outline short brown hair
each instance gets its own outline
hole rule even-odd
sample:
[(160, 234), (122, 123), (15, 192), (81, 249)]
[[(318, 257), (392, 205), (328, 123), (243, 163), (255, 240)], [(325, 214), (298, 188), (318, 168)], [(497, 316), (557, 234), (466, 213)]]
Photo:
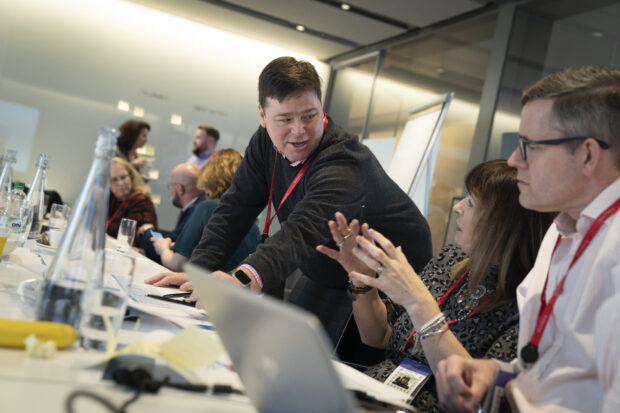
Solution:
[(120, 151), (125, 154), (132, 148), (135, 142), (143, 129), (145, 128), (150, 131), (151, 129), (150, 125), (147, 122), (135, 120), (130, 120), (125, 122), (120, 126), (119, 130), (120, 134), (117, 139), (117, 145)]
[(132, 183), (132, 191), (131, 195), (139, 194), (150, 197), (151, 192), (149, 187), (144, 181), (136, 169), (128, 162), (124, 159), (119, 157), (114, 157), (111, 161), (111, 165), (117, 165), (124, 168), (127, 172), (131, 179)]
[[(541, 99), (554, 99), (553, 106), (553, 111), (557, 125), (567, 136), (585, 136), (594, 137), (608, 143), (613, 154), (615, 167), (620, 170), (620, 70), (596, 66), (584, 66), (577, 68), (571, 68), (547, 76), (524, 91), (521, 101), (522, 106), (531, 101)], [(573, 151), (582, 142), (578, 141), (572, 147)]]
[(219, 131), (215, 128), (210, 126), (202, 126), (202, 125), (197, 128), (202, 130), (205, 131), (206, 134), (213, 137), (217, 143), (218, 139), (219, 140), (220, 135)]
[(201, 191), (211, 191), (211, 199), (218, 199), (227, 191), (231, 184), (234, 175), (242, 159), (242, 155), (237, 151), (233, 149), (225, 149), (214, 152), (202, 169), (196, 185)]
[(555, 215), (551, 213), (543, 213), (525, 209), (519, 203), (519, 191), (517, 185), (517, 170), (507, 165), (506, 160), (495, 160), (482, 163), (473, 168), (467, 175), (465, 181), (466, 188), (476, 201), (476, 213), (474, 217), (476, 224), (476, 241), (467, 264), (470, 269), (469, 291), (473, 292), (477, 286), (482, 284), (494, 267), (498, 270), (497, 288), (490, 301), (484, 305), (485, 312), (514, 300), (517, 287), (533, 266), (541, 242)]
[(264, 68), (259, 77), (258, 91), (259, 93), (259, 103), (261, 107), (265, 107), (267, 98), (273, 98), (280, 102), (292, 95), (300, 94), (309, 91), (314, 92), (321, 102), (321, 81), (313, 65), (306, 61), (299, 61), (292, 57), (287, 56), (274, 59)]

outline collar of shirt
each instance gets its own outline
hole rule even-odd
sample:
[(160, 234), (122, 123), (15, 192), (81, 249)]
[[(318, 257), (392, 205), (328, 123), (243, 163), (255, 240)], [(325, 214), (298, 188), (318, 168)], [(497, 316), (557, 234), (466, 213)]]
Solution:
[(214, 151), (215, 153), (215, 149), (211, 149), (213, 150), (208, 150), (203, 152), (197, 156), (197, 158), (202, 160), (208, 158)]
[(200, 196), (197, 196), (189, 202), (186, 206), (181, 209), (181, 212), (183, 212), (187, 210), (189, 208), (196, 202), (199, 197)]
[(569, 236), (577, 232), (583, 237), (592, 224), (595, 219), (617, 199), (620, 194), (620, 178), (617, 178), (614, 182), (597, 195), (582, 211), (578, 220), (576, 221), (567, 214), (563, 213), (559, 214), (555, 221), (558, 230), (562, 236)]
[[(306, 159), (302, 160), (296, 161), (295, 162), (291, 162), (289, 161), (290, 166), (295, 167), (299, 165), (304, 163)], [(279, 154), (283, 157), (282, 158), (286, 159), (286, 157), (283, 153), (279, 152), (277, 148), (274, 145), (274, 148), (278, 154)], [(288, 159), (287, 160), (288, 162)]]

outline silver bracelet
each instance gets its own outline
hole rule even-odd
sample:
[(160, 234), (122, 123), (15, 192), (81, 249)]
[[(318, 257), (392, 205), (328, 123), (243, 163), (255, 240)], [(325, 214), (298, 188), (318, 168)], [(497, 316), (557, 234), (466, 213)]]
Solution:
[(421, 329), (417, 330), (414, 336), (417, 349), (421, 346), (421, 341), (426, 338), (430, 337), (432, 335), (438, 334), (446, 330), (440, 331), (448, 325), (445, 322), (445, 315), (441, 312), (423, 325)]
[(421, 336), (420, 339), (422, 341), (434, 335), (443, 333), (448, 330), (448, 324), (444, 322), (440, 327), (433, 330)]

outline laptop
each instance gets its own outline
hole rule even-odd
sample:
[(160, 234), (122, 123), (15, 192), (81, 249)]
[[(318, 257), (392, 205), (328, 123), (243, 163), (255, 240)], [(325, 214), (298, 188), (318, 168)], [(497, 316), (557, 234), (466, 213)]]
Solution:
[[(265, 295), (259, 296), (247, 290), (211, 277), (209, 272), (189, 263), (184, 269), (191, 281), (200, 301), (223, 343), (243, 383), (248, 396), (259, 412), (350, 412), (359, 411), (352, 392), (344, 388), (330, 357), (331, 344), (317, 317), (304, 310)], [(368, 408), (368, 402), (360, 403)]]

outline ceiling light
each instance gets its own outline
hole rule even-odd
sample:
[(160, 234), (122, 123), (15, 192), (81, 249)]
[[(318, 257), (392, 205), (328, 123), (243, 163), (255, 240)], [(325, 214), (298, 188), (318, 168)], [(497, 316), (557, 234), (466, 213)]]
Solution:
[(177, 114), (172, 114), (171, 116), (170, 123), (174, 125), (181, 125), (182, 123), (182, 116)]
[(351, 6), (350, 5), (346, 3), (342, 3), (340, 7), (341, 7), (341, 9), (346, 11), (350, 10)]
[(144, 115), (144, 108), (139, 106), (135, 106), (133, 112), (133, 114), (134, 116), (142, 118)]
[(296, 29), (301, 32), (305, 31), (305, 27), (302, 25), (298, 25), (297, 24)]
[(129, 102), (123, 100), (119, 100), (117, 104), (117, 106), (118, 110), (127, 112), (130, 108), (130, 106)]
[(598, 31), (597, 32), (593, 32), (593, 36), (598, 38), (603, 37), (603, 33)]

